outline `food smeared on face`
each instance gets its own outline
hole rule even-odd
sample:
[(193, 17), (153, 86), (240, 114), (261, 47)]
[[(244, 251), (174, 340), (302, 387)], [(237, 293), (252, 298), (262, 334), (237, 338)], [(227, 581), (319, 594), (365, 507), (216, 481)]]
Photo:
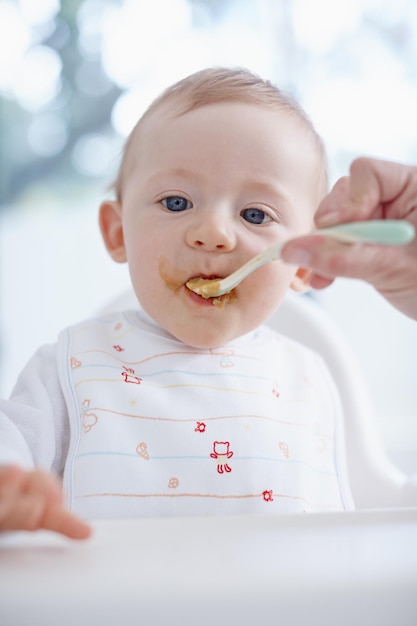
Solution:
[(232, 291), (217, 297), (213, 298), (212, 301), (214, 306), (218, 306), (220, 310), (223, 310), (226, 305), (235, 302), (237, 299), (236, 295), (233, 290)]
[(187, 279), (189, 274), (183, 270), (178, 269), (172, 266), (170, 262), (166, 258), (162, 256), (159, 260), (159, 273), (163, 281), (169, 289), (176, 291), (180, 289), (184, 284)]
[(182, 269), (176, 268), (164, 257), (161, 257), (159, 261), (159, 273), (163, 281), (170, 290), (177, 291), (185, 286), (190, 290), (206, 300), (210, 300), (213, 306), (217, 306), (221, 311), (228, 304), (237, 300), (234, 290), (223, 295), (217, 296), (218, 286), (220, 279), (209, 279), (201, 277), (197, 277), (189, 279), (189, 272)]

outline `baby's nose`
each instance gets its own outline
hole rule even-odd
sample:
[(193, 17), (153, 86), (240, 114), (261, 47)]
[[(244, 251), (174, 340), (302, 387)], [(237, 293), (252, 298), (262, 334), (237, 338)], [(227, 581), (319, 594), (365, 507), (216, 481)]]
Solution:
[(214, 217), (207, 219), (200, 219), (195, 221), (188, 230), (187, 235), (187, 243), (194, 248), (200, 248), (209, 251), (227, 251), (233, 249), (236, 242), (236, 238), (232, 226), (228, 223)]

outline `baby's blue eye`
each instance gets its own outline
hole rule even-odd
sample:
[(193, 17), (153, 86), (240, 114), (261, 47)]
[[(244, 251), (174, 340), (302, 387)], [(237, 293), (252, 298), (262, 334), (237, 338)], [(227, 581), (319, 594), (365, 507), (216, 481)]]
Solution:
[(192, 205), (190, 201), (180, 196), (170, 196), (162, 200), (162, 204), (170, 211), (183, 211), (191, 207)]
[(247, 221), (254, 224), (261, 224), (271, 219), (263, 210), (255, 208), (244, 209), (241, 213), (241, 216)]

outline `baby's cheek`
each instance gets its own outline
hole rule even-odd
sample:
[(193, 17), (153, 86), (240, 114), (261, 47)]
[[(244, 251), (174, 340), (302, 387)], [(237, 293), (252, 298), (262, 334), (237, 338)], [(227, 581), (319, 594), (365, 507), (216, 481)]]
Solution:
[(145, 301), (151, 301), (155, 299), (155, 296), (158, 290), (158, 285), (161, 281), (158, 274), (152, 268), (152, 267), (140, 262), (129, 264), (129, 268), (131, 280), (134, 290), (138, 298), (144, 306)]
[[(294, 269), (289, 268), (267, 267), (265, 268), (260, 268), (259, 272), (265, 270), (262, 275), (256, 276), (256, 271), (251, 277), (251, 284), (247, 294), (248, 300), (248, 306), (254, 306), (256, 313), (264, 318), (259, 322), (261, 323), (274, 312), (281, 302), (289, 288), (294, 274)], [(271, 266), (281, 262), (277, 261), (269, 264)]]

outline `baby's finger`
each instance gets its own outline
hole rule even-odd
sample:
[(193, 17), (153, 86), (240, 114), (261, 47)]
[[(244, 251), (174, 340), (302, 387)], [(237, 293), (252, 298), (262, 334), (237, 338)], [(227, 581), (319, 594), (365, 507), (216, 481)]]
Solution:
[(41, 471), (37, 471), (32, 474), (30, 485), (30, 492), (42, 494), (44, 501), (44, 507), (41, 515), (37, 523), (39, 528), (57, 532), (74, 539), (86, 539), (91, 533), (91, 528), (83, 521), (72, 514), (69, 510), (65, 508), (62, 488), (60, 480), (55, 476)]
[(41, 493), (46, 497), (56, 501), (62, 501), (62, 488), (61, 481), (54, 474), (46, 472), (42, 470), (35, 470), (27, 474), (27, 480), (26, 491), (29, 493)]
[(66, 536), (72, 539), (86, 539), (91, 535), (92, 531), (91, 527), (85, 522), (73, 514), (62, 506), (52, 505), (45, 512), (43, 518), (40, 522), (40, 527), (44, 529), (56, 532)]
[(37, 497), (32, 494), (23, 494), (19, 492), (13, 492), (8, 498), (3, 501), (0, 511), (0, 530), (28, 530), (30, 531), (39, 529), (39, 520), (43, 515), (45, 503), (42, 498)]
[(25, 472), (18, 467), (10, 466), (5, 466), (0, 468), (0, 530), (8, 528), (7, 524), (10, 513), (13, 509), (18, 498), (25, 480)]

